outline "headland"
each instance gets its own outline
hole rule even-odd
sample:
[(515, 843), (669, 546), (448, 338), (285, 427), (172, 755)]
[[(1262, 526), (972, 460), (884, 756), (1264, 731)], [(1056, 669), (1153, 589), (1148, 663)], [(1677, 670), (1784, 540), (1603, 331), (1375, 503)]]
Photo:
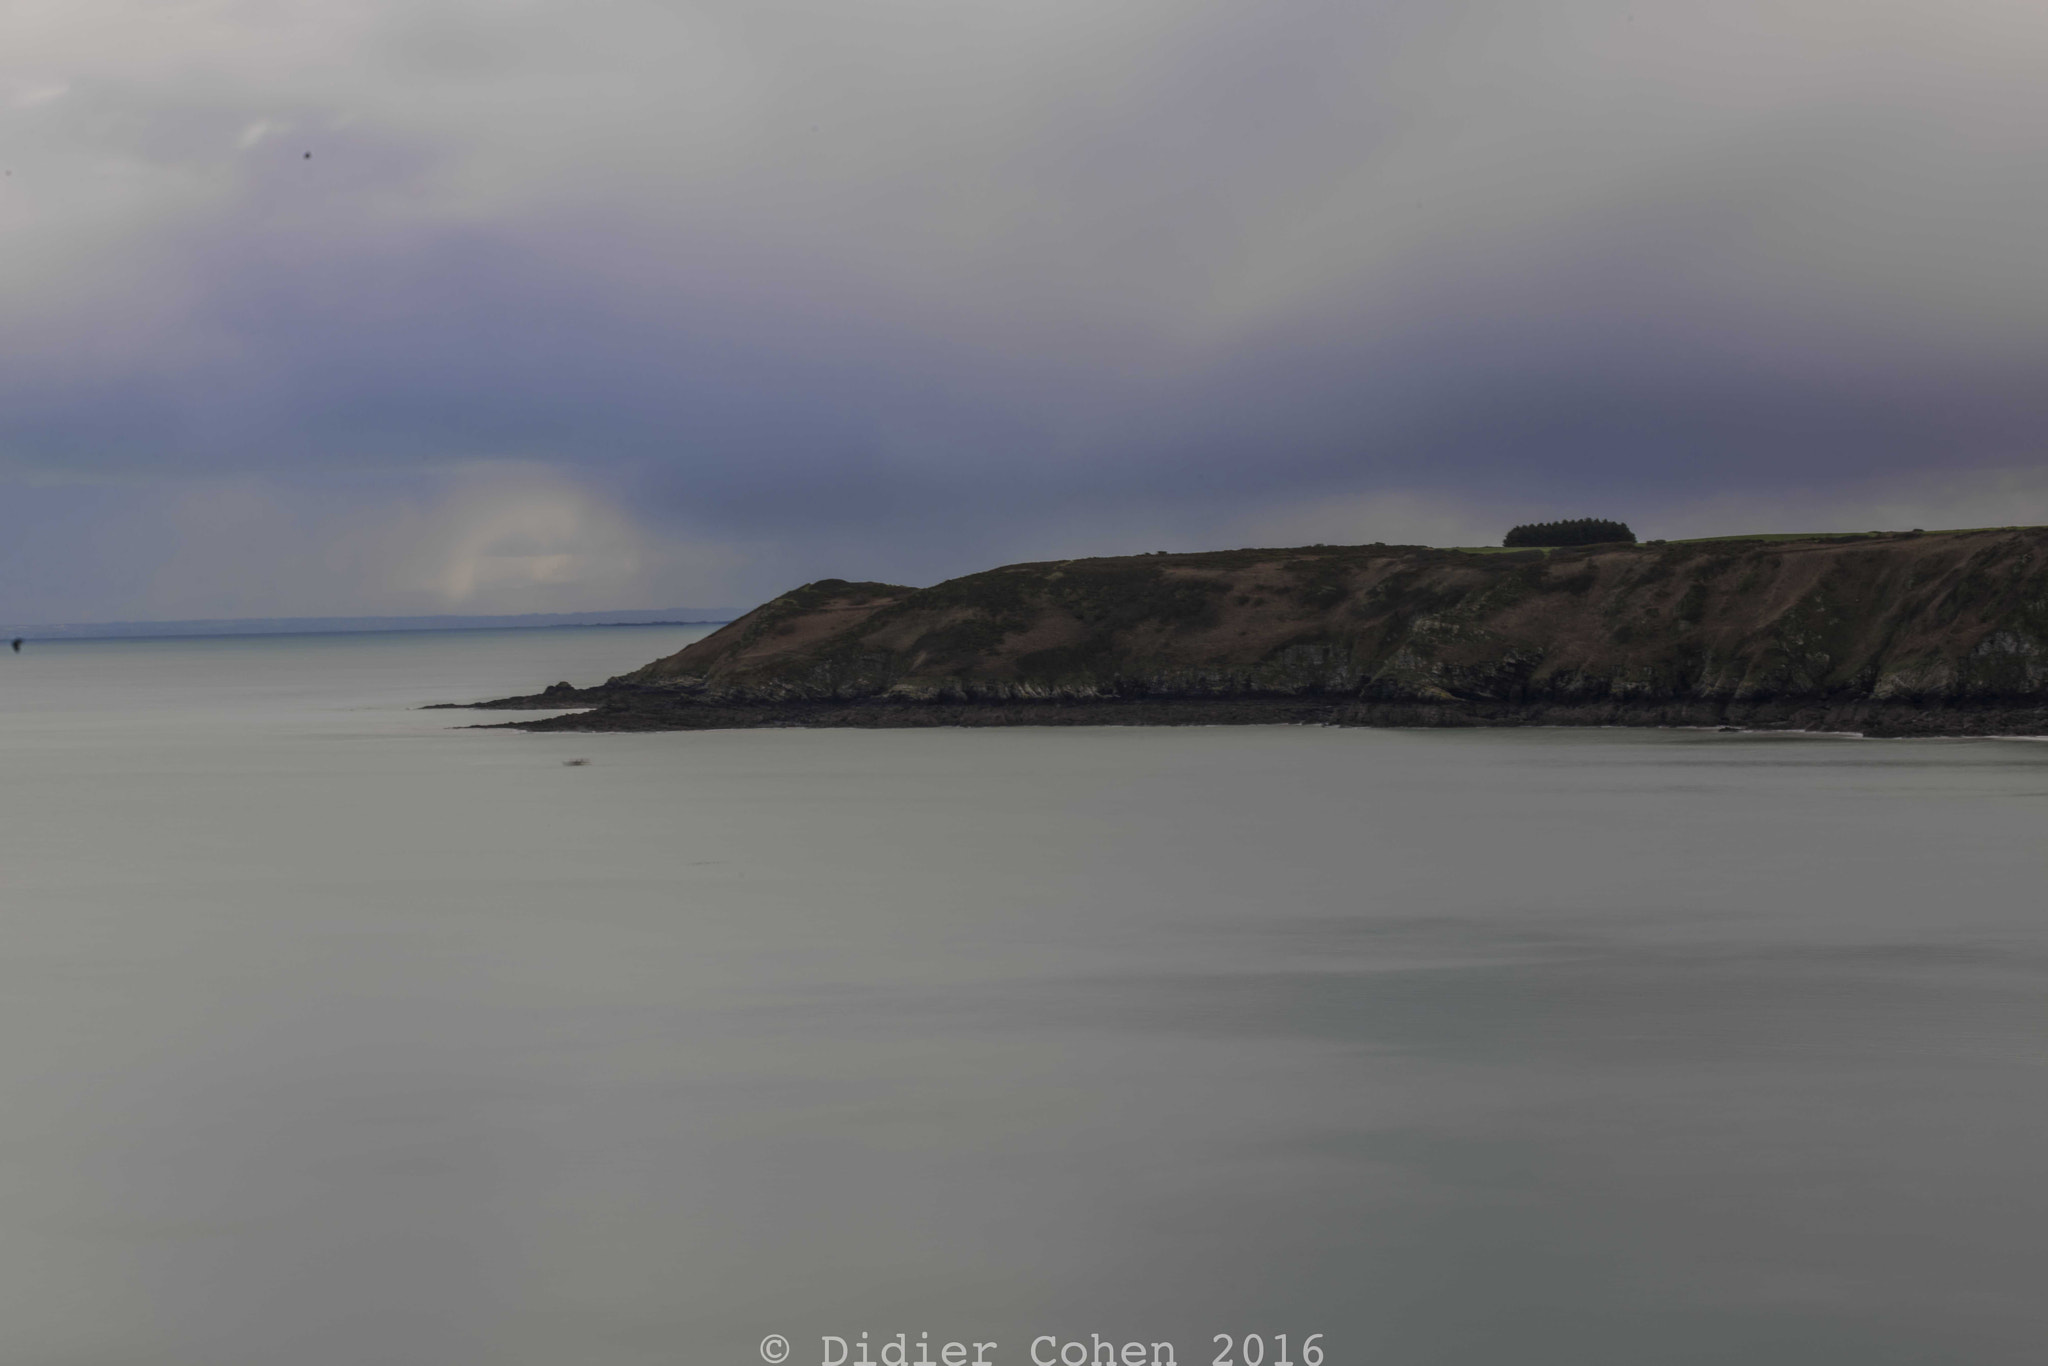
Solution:
[(677, 653), (591, 688), (560, 683), (542, 692), (477, 705), (504, 710), (582, 710), (508, 723), (529, 730), (616, 731), (752, 727), (1295, 723), (1390, 726), (1549, 725), (1694, 726), (1851, 731), (1872, 735), (2048, 734), (2048, 527), (1591, 545), (1549, 550), (1461, 550), (1372, 544), (1078, 559), (1009, 565), (923, 588), (827, 579), (784, 593)]

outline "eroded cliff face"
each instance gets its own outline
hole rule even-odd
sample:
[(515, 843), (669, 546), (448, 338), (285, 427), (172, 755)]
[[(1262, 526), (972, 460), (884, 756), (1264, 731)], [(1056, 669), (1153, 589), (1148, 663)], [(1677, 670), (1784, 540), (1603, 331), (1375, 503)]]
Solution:
[(594, 705), (594, 711), (532, 724), (553, 728), (638, 728), (773, 724), (994, 724), (1132, 721), (1314, 720), (1371, 724), (1557, 723), (1810, 725), (1881, 732), (2048, 730), (2048, 528), (1781, 541), (1739, 540), (1487, 554), (1408, 547), (1322, 547), (1077, 560), (1008, 566), (922, 589), (827, 580), (787, 593), (685, 650), (591, 690), (560, 689), (503, 705)]

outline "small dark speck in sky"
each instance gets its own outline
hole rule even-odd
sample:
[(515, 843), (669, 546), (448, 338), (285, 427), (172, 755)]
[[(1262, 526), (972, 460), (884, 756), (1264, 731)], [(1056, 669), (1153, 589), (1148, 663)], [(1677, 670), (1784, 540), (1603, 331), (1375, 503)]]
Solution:
[(303, 159), (310, 159), (312, 155), (310, 151), (306, 151), (303, 155)]

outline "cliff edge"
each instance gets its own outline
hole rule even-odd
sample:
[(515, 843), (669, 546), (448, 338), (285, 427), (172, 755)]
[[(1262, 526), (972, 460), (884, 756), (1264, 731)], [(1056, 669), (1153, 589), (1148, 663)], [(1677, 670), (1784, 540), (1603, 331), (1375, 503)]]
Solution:
[(924, 588), (825, 579), (784, 594), (681, 651), (591, 689), (559, 684), (543, 693), (483, 705), (507, 709), (588, 707), (574, 714), (512, 723), (539, 730), (699, 729), (736, 727), (1297, 722), (1379, 725), (1551, 724), (1724, 725), (1915, 734), (2048, 734), (2048, 527), (1975, 531), (1747, 539), (1491, 552), (1369, 545), (1080, 559), (1006, 566)]

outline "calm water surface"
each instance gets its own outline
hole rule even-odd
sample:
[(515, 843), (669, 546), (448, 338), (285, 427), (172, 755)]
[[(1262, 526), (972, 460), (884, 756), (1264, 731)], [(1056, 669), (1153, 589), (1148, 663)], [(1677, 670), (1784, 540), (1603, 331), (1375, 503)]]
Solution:
[(822, 1335), (998, 1340), (997, 1363), (1025, 1363), (1034, 1335), (1175, 1341), (1181, 1363), (1212, 1360), (1211, 1334), (1323, 1334), (1330, 1364), (2038, 1363), (2048, 1343), (2048, 745), (1604, 732), (1408, 733), (1283, 728), (545, 736), (449, 728), (473, 718), (416, 704), (606, 677), (700, 632), (640, 629), (33, 644), (0, 673), (0, 1361), (108, 1366), (744, 1366), (772, 1331), (816, 1364)]

